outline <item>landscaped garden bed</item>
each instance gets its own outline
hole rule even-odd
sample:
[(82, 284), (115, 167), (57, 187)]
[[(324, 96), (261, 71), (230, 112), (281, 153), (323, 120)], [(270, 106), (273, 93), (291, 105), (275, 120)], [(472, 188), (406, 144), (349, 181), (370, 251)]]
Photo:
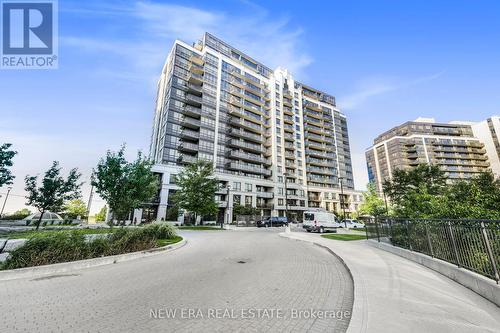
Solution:
[[(177, 236), (175, 228), (166, 223), (150, 224), (144, 227), (104, 229), (84, 229), (68, 231), (62, 231), (54, 230), (38, 232), (20, 232), (22, 236), (29, 238), (24, 245), (11, 252), (7, 260), (0, 266), (0, 270), (21, 268), (81, 260), (141, 251), (161, 247), (181, 241), (182, 237)], [(88, 234), (108, 234), (101, 237), (86, 239)]]

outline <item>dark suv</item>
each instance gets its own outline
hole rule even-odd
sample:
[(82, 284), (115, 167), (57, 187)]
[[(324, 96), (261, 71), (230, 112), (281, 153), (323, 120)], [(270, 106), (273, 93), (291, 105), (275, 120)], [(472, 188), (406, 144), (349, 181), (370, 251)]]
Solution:
[(257, 222), (257, 227), (279, 227), (288, 225), (288, 222), (287, 217), (267, 217), (262, 220)]

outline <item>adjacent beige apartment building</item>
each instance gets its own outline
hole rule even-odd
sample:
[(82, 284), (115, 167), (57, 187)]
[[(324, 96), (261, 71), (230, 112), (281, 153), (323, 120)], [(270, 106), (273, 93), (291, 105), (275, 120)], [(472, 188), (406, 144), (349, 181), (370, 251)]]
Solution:
[(346, 117), (337, 106), (334, 96), (298, 81), (288, 70), (279, 67), (273, 70), (211, 34), (205, 33), (200, 41), (191, 45), (175, 40), (160, 76), (151, 138), (150, 157), (156, 164), (154, 168), (161, 180), (162, 188), (157, 197), (142, 213), (141, 220), (166, 219), (166, 210), (172, 205), (171, 198), (176, 189), (175, 177), (186, 164), (202, 159), (212, 163), (221, 188), (216, 196), (220, 206), (217, 221), (233, 221), (233, 208), (239, 204), (258, 208), (263, 216), (283, 216), (287, 210), (292, 218), (300, 220), (304, 211), (311, 207), (319, 207), (331, 211), (356, 211), (362, 198), (361, 193), (354, 190), (349, 137)]
[(500, 177), (500, 146), (499, 142), (500, 126), (499, 116), (493, 116), (484, 121), (478, 123), (457, 121), (448, 123), (438, 123), (432, 118), (420, 118), (414, 121), (410, 121), (393, 128), (377, 137), (374, 141), (374, 145), (365, 151), (369, 180), (377, 185), (377, 189), (381, 192), (383, 181), (391, 178), (393, 169), (404, 169), (411, 168), (423, 163), (439, 165), (450, 179), (458, 179), (469, 178), (482, 171), (491, 170)]

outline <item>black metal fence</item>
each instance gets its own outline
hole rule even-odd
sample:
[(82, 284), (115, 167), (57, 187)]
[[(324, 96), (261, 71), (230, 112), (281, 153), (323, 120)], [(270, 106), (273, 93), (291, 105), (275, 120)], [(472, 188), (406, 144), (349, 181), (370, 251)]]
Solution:
[(380, 242), (386, 242), (392, 245), (418, 252), (446, 261), (493, 279), (499, 284), (500, 252), (500, 220), (474, 220), (420, 219), (379, 218), (366, 221), (366, 237), (376, 239)]

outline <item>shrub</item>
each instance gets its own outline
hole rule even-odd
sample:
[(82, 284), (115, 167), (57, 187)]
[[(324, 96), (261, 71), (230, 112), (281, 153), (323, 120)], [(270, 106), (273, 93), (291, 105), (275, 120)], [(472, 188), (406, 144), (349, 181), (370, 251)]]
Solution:
[(0, 269), (11, 269), (43, 265), (86, 259), (145, 250), (157, 247), (157, 239), (171, 239), (176, 237), (175, 229), (166, 223), (155, 224), (142, 228), (122, 228), (117, 230), (107, 237), (98, 237), (86, 242), (85, 234), (78, 230), (74, 231), (63, 231), (55, 233), (49, 233), (45, 235), (42, 233), (30, 239), (21, 247), (13, 251), (8, 259)]
[(157, 239), (171, 239), (175, 237), (176, 233), (175, 228), (168, 223), (155, 223), (150, 225), (149, 225), (144, 228), (146, 230), (153, 233)]
[(4, 264), (2, 268), (7, 269), (44, 265), (83, 259), (87, 258), (88, 252), (84, 236), (76, 233), (56, 233), (38, 237), (34, 237), (30, 239), (21, 247), (11, 252), (10, 256)]

